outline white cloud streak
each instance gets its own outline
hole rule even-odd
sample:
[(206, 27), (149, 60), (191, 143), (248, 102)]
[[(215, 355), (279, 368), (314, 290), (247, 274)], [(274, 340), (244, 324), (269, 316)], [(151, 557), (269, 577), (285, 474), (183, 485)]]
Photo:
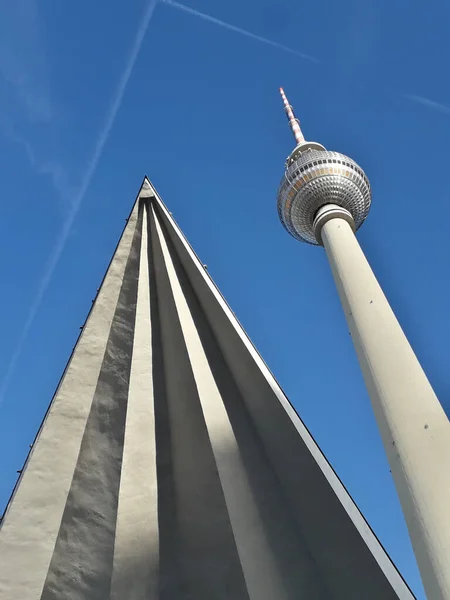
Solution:
[(0, 406), (3, 402), (8, 387), (29, 332), (50, 282), (70, 234), (76, 217), (83, 202), (96, 170), (121, 105), (125, 92), (142, 45), (151, 19), (157, 4), (157, 0), (150, 0), (136, 36), (124, 70), (119, 81), (103, 126), (79, 189), (73, 202), (69, 213), (58, 236), (32, 304), (29, 311), (15, 348), (10, 360), (2, 383), (0, 387)]
[(228, 23), (177, 2), (174, 0), (162, 0), (162, 3), (189, 14), (229, 30), (278, 49), (279, 50), (295, 55), (301, 58), (316, 63), (320, 63), (319, 59), (279, 43), (255, 34), (241, 28)]
[(405, 97), (410, 100), (426, 107), (440, 112), (445, 114), (450, 115), (450, 107), (437, 102), (427, 98), (413, 94), (405, 94)]
[(0, 6), (0, 84), (1, 88), (0, 133), (7, 139), (23, 149), (33, 170), (37, 173), (48, 177), (59, 198), (67, 205), (67, 198), (73, 197), (74, 188), (67, 185), (67, 172), (56, 157), (45, 157), (45, 153), (35, 148), (38, 137), (32, 133), (40, 132), (42, 137), (47, 141), (53, 139), (52, 130), (54, 126), (54, 108), (50, 91), (48, 62), (42, 22), (39, 10), (38, 0), (16, 0), (6, 6)]
[(12, 120), (9, 120), (0, 115), (0, 131), (8, 140), (22, 147), (31, 166), (36, 173), (49, 177), (51, 183), (59, 198), (65, 201), (65, 206), (74, 195), (74, 189), (68, 181), (66, 170), (54, 159), (46, 159), (42, 160), (34, 149), (33, 145), (23, 136), (18, 131), (13, 124)]
[(24, 109), (29, 120), (33, 122), (48, 122), (52, 116), (47, 61), (37, 0), (15, 0), (6, 4), (0, 12), (0, 77), (9, 87), (13, 94), (14, 102)]

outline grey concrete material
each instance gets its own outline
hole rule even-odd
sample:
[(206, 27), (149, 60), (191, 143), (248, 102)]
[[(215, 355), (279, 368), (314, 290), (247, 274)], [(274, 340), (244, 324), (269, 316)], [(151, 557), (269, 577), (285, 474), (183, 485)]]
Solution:
[[(240, 441), (248, 448), (243, 448), (239, 445), (210, 364), (223, 365), (223, 357), (217, 352), (209, 359), (200, 337), (208, 326), (198, 309), (189, 284), (181, 272), (177, 272), (159, 223), (156, 222), (165, 263), (184, 339), (191, 364), (229, 515), (249, 595), (251, 599), (262, 600), (301, 598), (330, 598), (330, 593), (325, 588), (313, 561), (302, 541), (297, 539), (296, 531), (292, 526), (282, 496), (276, 494), (277, 482), (269, 475), (264, 478), (262, 474), (269, 468), (263, 450), (254, 445), (251, 426), (247, 431), (247, 441), (242, 436)], [(249, 481), (251, 474), (247, 470), (242, 455), (243, 450), (252, 455), (252, 466), (258, 473), (261, 484), (257, 496)], [(273, 530), (275, 535), (269, 536), (269, 529)], [(193, 320), (194, 309), (198, 318)]]
[(156, 452), (152, 363), (152, 326), (150, 308), (150, 295), (156, 290), (151, 290), (149, 284), (147, 219), (145, 214), (142, 224), (142, 239), (140, 255), (139, 280), (136, 311), (136, 328), (134, 336), (128, 397), (123, 454), (114, 551), (114, 561), (111, 588), (111, 600), (158, 600), (159, 542), (157, 500)]
[(37, 600), (41, 597), (77, 461), (86, 421), (90, 410), (100, 371), (107, 341), (119, 294), (137, 220), (137, 205), (130, 218), (95, 303), (56, 393), (47, 416), (22, 475), (20, 483), (8, 507), (0, 532), (0, 600)]
[(122, 285), (111, 326), (95, 393), (82, 441), (78, 458), (42, 596), (42, 600), (59, 600), (64, 597), (73, 600), (102, 600), (110, 595), (118, 502), (132, 354), (135, 323), (141, 237), (142, 205), (122, 281)]
[(166, 252), (166, 260), (174, 265), (168, 269), (180, 319), (198, 390), (235, 538), (250, 597), (260, 599), (285, 598), (331, 598), (331, 592), (327, 589), (305, 542), (295, 525), (290, 509), (246, 409), (242, 398), (195, 295), (175, 254), (168, 258)]
[(150, 317), (152, 325), (152, 370), (154, 406), (156, 459), (158, 499), (157, 507), (159, 535), (159, 561), (158, 586), (159, 600), (171, 600), (171, 582), (181, 580), (178, 554), (178, 539), (176, 521), (176, 498), (172, 464), (171, 432), (167, 398), (166, 382), (162, 346), (162, 331), (160, 317), (160, 310), (156, 288), (156, 276), (151, 236), (151, 224), (147, 214), (148, 247), (147, 252), (150, 289)]
[(450, 424), (397, 320), (390, 307), (354, 235), (346, 222), (340, 218), (327, 222), (322, 231), (322, 237), (376, 417), (406, 520), (427, 596), (431, 600), (450, 599), (450, 518), (448, 509), (450, 494)]
[(315, 236), (318, 243), (322, 246), (321, 231), (326, 222), (335, 218), (345, 219), (354, 233), (356, 229), (354, 220), (349, 211), (335, 204), (328, 204), (321, 207), (317, 212), (314, 219), (313, 226)]
[[(166, 457), (163, 469), (158, 462), (158, 486), (161, 501), (159, 505), (160, 531), (160, 592), (162, 600), (174, 599), (219, 600), (231, 598), (238, 600), (248, 600), (248, 596), (211, 445), (204, 419), (171, 288), (166, 269), (155, 221), (150, 218), (151, 242), (151, 278), (156, 286), (164, 378), (165, 408), (157, 407), (156, 421), (157, 431), (160, 425), (165, 426), (166, 438), (157, 435), (157, 453)], [(169, 498), (166, 506), (164, 496)]]
[(228, 307), (213, 284), (162, 203), (158, 200), (157, 209), (209, 322), (228, 366), (238, 386), (254, 425), (285, 494), (289, 500), (293, 514), (328, 585), (336, 598), (412, 598), (412, 595), (302, 423), (287, 401), (265, 365), (256, 352)]
[[(145, 181), (136, 205), (48, 417), (0, 535), (0, 545), (6, 557), (12, 542), (12, 558), (31, 573), (14, 573), (9, 560), (0, 563), (0, 600), (101, 600), (157, 600), (296, 600), (413, 598), (351, 500), (157, 196), (151, 185)], [(43, 472), (35, 463), (44, 439), (55, 451)], [(43, 478), (41, 486), (26, 484), (33, 471)], [(12, 521), (18, 538), (2, 537)], [(44, 561), (35, 555), (44, 547), (48, 553)], [(27, 527), (30, 513), (35, 525), (30, 534)], [(17, 512), (16, 505), (25, 507), (32, 512)], [(52, 493), (39, 496), (46, 487)]]

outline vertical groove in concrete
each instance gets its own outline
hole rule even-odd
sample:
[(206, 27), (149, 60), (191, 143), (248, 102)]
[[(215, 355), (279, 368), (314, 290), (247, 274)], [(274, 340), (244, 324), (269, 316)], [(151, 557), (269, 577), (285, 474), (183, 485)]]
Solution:
[(159, 541), (158, 526), (158, 496), (157, 492), (153, 370), (152, 365), (152, 328), (150, 306), (150, 296), (156, 292), (149, 284), (147, 214), (144, 214), (142, 225), (142, 241), (140, 255), (139, 280), (136, 313), (136, 325), (133, 347), (121, 477), (114, 554), (114, 564), (110, 600), (158, 600)]
[(68, 496), (54, 552), (41, 600), (60, 600), (65, 597), (74, 600), (103, 600), (110, 595), (119, 490), (121, 471), (130, 374), (135, 324), (142, 223), (142, 204), (140, 204), (138, 221), (123, 278), (122, 284), (90, 413), (87, 422), (73, 479)]
[(136, 204), (109, 268), (98, 296), (56, 394), (25, 469), (20, 483), (5, 516), (0, 533), (0, 600), (36, 600), (40, 598), (49, 567), (77, 461), (81, 442), (97, 384), (108, 338), (119, 295), (137, 221), (137, 208)]
[[(211, 445), (203, 415), (194, 378), (165, 264), (156, 222), (152, 213), (151, 230), (153, 262), (158, 300), (167, 404), (167, 415), (170, 432), (169, 440), (156, 439), (161, 444), (170, 442), (171, 465), (166, 464), (165, 477), (169, 477), (172, 488), (174, 513), (170, 525), (165, 517), (165, 506), (160, 507), (160, 518), (165, 524), (165, 530), (160, 526), (160, 539), (165, 551), (160, 557), (161, 598), (166, 599), (224, 600), (230, 598), (237, 600), (248, 600), (248, 596)], [(161, 480), (158, 472), (158, 485), (167, 489), (165, 481)]]
[(156, 460), (157, 480), (157, 505), (159, 540), (158, 600), (172, 600), (172, 586), (175, 590), (181, 578), (178, 531), (176, 517), (176, 497), (172, 454), (171, 431), (167, 397), (167, 391), (164, 362), (162, 348), (162, 333), (160, 315), (160, 308), (158, 299), (152, 233), (152, 222), (149, 205), (147, 216), (147, 227), (148, 245), (147, 252), (150, 290), (150, 316), (152, 327), (152, 361), (151, 365), (153, 377)]

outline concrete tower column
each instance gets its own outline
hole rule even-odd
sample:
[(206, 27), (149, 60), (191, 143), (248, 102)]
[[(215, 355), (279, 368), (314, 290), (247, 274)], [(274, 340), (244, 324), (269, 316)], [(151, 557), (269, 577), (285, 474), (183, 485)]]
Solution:
[(429, 600), (449, 600), (450, 594), (450, 423), (372, 271), (356, 238), (350, 212), (337, 206), (329, 205), (320, 209), (315, 220), (315, 231), (318, 242), (322, 242), (326, 251), (384, 444), (427, 595)]

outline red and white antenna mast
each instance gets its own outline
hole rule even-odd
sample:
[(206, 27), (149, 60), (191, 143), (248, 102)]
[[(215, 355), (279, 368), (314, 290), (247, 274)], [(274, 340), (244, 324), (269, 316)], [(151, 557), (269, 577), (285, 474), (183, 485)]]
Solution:
[(295, 117), (292, 106), (289, 103), (285, 94), (284, 90), (280, 86), (280, 93), (282, 97), (285, 109), (286, 114), (292, 131), (298, 145), (304, 143), (305, 139), (301, 130), (300, 124), (299, 120)]

